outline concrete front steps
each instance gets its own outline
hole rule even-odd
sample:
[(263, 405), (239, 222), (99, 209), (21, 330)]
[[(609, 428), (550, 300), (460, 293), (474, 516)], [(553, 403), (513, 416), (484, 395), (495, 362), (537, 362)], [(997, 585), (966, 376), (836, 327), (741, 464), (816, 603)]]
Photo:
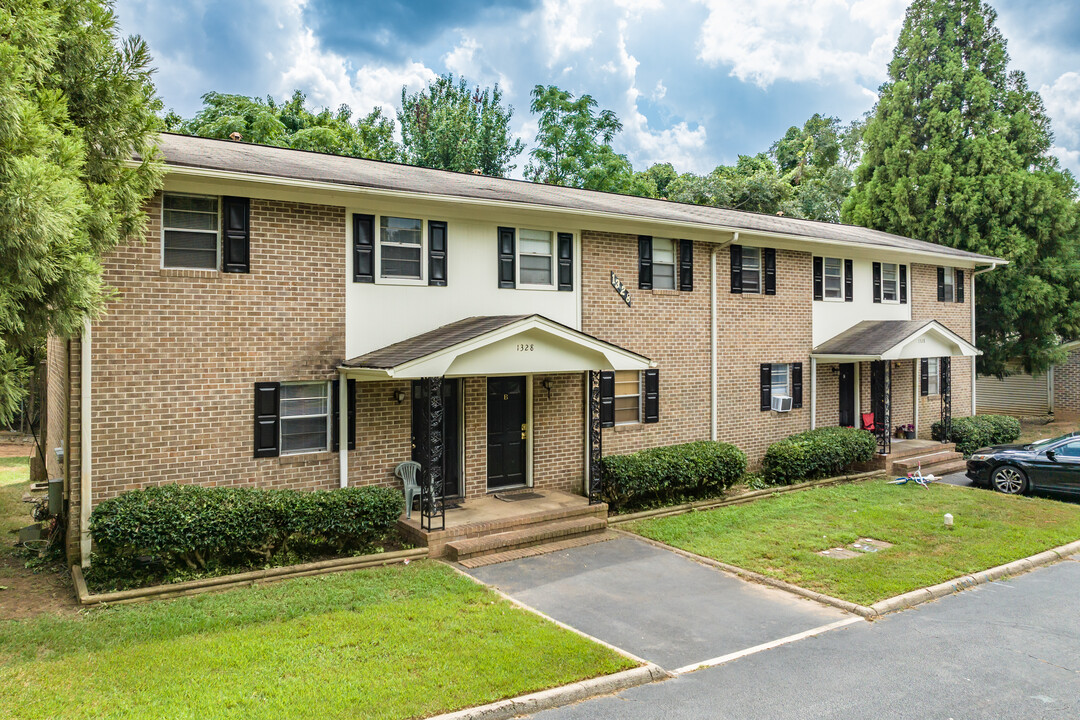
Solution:
[(566, 541), (605, 532), (607, 528), (607, 518), (589, 514), (584, 516), (555, 519), (522, 525), (510, 530), (483, 535), (478, 537), (455, 539), (446, 543), (445, 553), (448, 560), (459, 562), (489, 555), (503, 554), (512, 551)]
[(954, 443), (942, 443), (933, 447), (911, 448), (902, 450), (897, 453), (891, 453), (888, 457), (889, 469), (890, 474), (903, 475), (921, 468), (923, 474), (932, 474), (938, 477), (966, 469), (966, 463), (961, 452), (956, 452)]

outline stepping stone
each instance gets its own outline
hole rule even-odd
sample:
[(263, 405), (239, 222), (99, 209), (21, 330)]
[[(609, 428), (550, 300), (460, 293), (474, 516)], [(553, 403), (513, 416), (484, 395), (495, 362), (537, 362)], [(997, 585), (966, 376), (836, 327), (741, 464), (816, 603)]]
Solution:
[(837, 547), (826, 550), (820, 551), (818, 554), (823, 556), (835, 559), (848, 559), (860, 556), (861, 553), (857, 552), (841, 547)]
[(893, 547), (892, 543), (871, 538), (860, 538), (857, 542), (857, 544), (873, 547), (879, 549), (885, 549)]

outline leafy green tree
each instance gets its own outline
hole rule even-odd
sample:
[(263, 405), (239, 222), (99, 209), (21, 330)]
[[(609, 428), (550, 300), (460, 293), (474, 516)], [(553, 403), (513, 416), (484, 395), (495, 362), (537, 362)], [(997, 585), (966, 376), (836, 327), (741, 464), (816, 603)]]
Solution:
[(839, 223), (843, 205), (853, 185), (853, 170), (859, 159), (861, 132), (864, 123), (856, 120), (844, 128), (838, 118), (814, 114), (802, 127), (792, 126), (770, 149), (770, 155), (775, 159), (782, 179), (792, 187), (792, 196), (788, 214), (804, 218)]
[(687, 173), (679, 176), (667, 186), (668, 198), (675, 201), (771, 214), (789, 214), (789, 202), (792, 194), (791, 187), (780, 176), (775, 165), (763, 152), (753, 156), (740, 155), (735, 166), (719, 166), (707, 175), (703, 176)]
[(532, 92), (531, 112), (539, 115), (537, 136), (525, 172), (527, 177), (536, 182), (573, 187), (633, 194), (648, 194), (655, 191), (644, 178), (636, 177), (627, 158), (613, 150), (610, 144), (623, 125), (612, 110), (595, 111), (598, 103), (588, 94), (575, 99), (572, 93), (553, 86), (536, 85)]
[(155, 151), (160, 104), (151, 81), (150, 57), (145, 43), (137, 37), (119, 38), (111, 3), (92, 0), (9, 0), (0, 11), (0, 423), (10, 420), (25, 395), (30, 362), (48, 334), (78, 334), (84, 319), (101, 311), (106, 295), (102, 280), (101, 257), (125, 239), (140, 235), (145, 225), (144, 202), (160, 186), (161, 166)]
[(403, 86), (401, 109), (398, 113), (405, 163), (421, 166), (463, 172), (479, 169), (486, 175), (504, 177), (517, 166), (511, 163), (524, 149), (524, 142), (513, 137), (509, 127), (514, 108), (502, 106), (502, 91), (497, 84), (491, 89), (470, 88), (464, 77), (455, 81), (453, 74), (440, 76), (419, 92), (409, 95)]
[(227, 138), (236, 131), (247, 142), (348, 156), (391, 161), (399, 159), (400, 150), (394, 139), (394, 121), (382, 114), (381, 108), (376, 107), (368, 115), (353, 121), (350, 106), (342, 104), (335, 113), (326, 108), (314, 111), (307, 107), (305, 95), (297, 89), (288, 101), (280, 103), (270, 96), (264, 99), (239, 95), (210, 92), (202, 96), (203, 106), (193, 118), (185, 121), (171, 111), (164, 119), (166, 129), (200, 137)]
[(1059, 340), (1080, 336), (1080, 277), (1078, 217), (1075, 182), (1048, 153), (1052, 138), (1040, 95), (1029, 89), (1023, 72), (1007, 72), (1006, 41), (995, 25), (996, 13), (980, 0), (916, 0), (910, 5), (876, 109), (864, 132), (865, 154), (855, 176), (856, 186), (843, 209), (846, 221), (1009, 260), (1010, 265), (979, 277), (975, 287), (978, 304), (976, 336), (984, 355), (978, 360), (981, 372), (1002, 374), (1009, 358), (1019, 358), (1026, 370), (1041, 370), (1060, 358)]

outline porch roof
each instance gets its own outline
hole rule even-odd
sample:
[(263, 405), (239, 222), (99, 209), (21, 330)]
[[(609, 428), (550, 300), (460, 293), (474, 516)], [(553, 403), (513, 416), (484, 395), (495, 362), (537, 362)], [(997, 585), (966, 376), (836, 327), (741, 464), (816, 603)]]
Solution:
[(919, 321), (888, 320), (884, 321), (863, 321), (831, 338), (812, 350), (812, 356), (818, 360), (845, 362), (855, 360), (889, 360), (955, 356), (974, 356), (982, 354), (977, 348), (936, 320)]
[(453, 377), (542, 373), (579, 372), (590, 370), (643, 370), (655, 365), (647, 358), (537, 314), (528, 315), (478, 316), (464, 319), (409, 338), (343, 362), (338, 369), (346, 376), (364, 380), (397, 379), (416, 379), (424, 377)]

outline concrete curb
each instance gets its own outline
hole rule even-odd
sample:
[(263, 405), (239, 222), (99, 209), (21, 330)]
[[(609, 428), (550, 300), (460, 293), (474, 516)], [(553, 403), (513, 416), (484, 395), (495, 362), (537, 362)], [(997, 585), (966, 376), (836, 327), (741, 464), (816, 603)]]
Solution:
[(873, 470), (865, 472), (822, 479), (786, 486), (779, 486), (756, 490), (725, 498), (714, 498), (673, 506), (647, 510), (621, 515), (609, 516), (608, 521), (609, 526), (621, 524), (643, 519), (670, 516), (751, 502), (763, 498), (819, 487), (824, 487), (863, 480), (888, 475), (882, 470)]
[(669, 674), (654, 664), (650, 663), (644, 666), (606, 676), (586, 680), (473, 708), (436, 716), (428, 720), (503, 720), (559, 707), (604, 695), (612, 694), (633, 687), (669, 678)]
[(427, 558), (428, 548), (405, 550), (336, 559), (286, 566), (164, 585), (156, 585), (137, 589), (95, 594), (89, 592), (80, 566), (72, 565), (71, 572), (79, 604), (86, 606), (106, 604), (124, 604), (149, 600), (181, 597), (275, 581), (393, 564)]

